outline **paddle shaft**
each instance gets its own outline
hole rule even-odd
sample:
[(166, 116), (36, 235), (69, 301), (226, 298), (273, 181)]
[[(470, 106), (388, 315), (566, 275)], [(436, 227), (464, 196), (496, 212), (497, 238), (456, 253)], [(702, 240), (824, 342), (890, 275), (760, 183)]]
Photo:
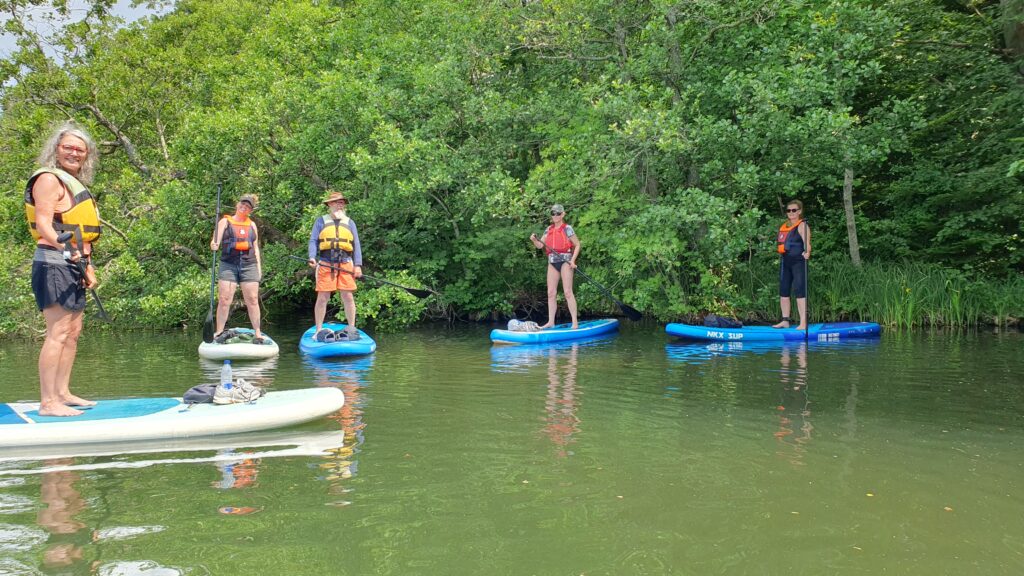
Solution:
[[(627, 317), (634, 321), (639, 321), (644, 316), (639, 311), (625, 304), (618, 299), (606, 288), (584, 272), (577, 264), (574, 269), (578, 273), (586, 280), (590, 282), (602, 292), (606, 296), (610, 299), (615, 302)], [(543, 234), (536, 237), (550, 252), (555, 253), (555, 250), (543, 240)]]
[[(64, 232), (58, 236), (57, 241), (64, 244), (65, 254), (69, 255), (76, 249), (71, 245), (72, 232)], [(90, 288), (89, 291), (92, 295), (98, 309), (98, 316), (105, 321), (109, 321), (109, 318), (102, 305), (102, 303), (94, 289)], [(75, 262), (82, 275), (83, 281), (86, 281), (87, 275), (87, 265), (82, 254), (79, 250), (80, 257)]]
[[(214, 340), (214, 316), (216, 273), (217, 251), (211, 250), (211, 271), (210, 294), (210, 302), (208, 310), (208, 314), (204, 322), (203, 331), (203, 338), (204, 342), (209, 343)], [(216, 208), (214, 216), (214, 237), (217, 233), (217, 228), (221, 205), (221, 200), (222, 184), (218, 181), (217, 188)]]
[[(387, 280), (371, 276), (366, 274), (362, 274), (361, 278), (388, 285), (405, 290), (412, 295), (420, 298), (424, 298), (430, 296), (430, 291), (426, 290), (407, 287)], [(342, 273), (354, 276), (353, 272), (345, 269), (318, 261), (316, 261), (316, 265)], [(292, 255), (288, 257), (298, 260), (303, 261), (308, 263), (308, 259), (304, 259), (298, 256)]]

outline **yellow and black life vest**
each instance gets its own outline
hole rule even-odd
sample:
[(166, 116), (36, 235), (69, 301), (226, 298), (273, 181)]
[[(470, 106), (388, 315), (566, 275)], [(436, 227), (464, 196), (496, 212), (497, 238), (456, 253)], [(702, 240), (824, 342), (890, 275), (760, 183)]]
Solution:
[(73, 232), (75, 245), (80, 247), (83, 243), (95, 243), (102, 234), (97, 202), (87, 188), (76, 178), (67, 172), (57, 168), (43, 168), (36, 171), (28, 181), (24, 196), (26, 218), (33, 238), (37, 240), (41, 237), (36, 226), (36, 214), (32, 189), (38, 177), (45, 172), (56, 176), (70, 195), (71, 205), (66, 211), (53, 213), (53, 228), (59, 233), (68, 231)]
[(320, 254), (324, 256), (328, 256), (333, 252), (339, 250), (350, 254), (353, 250), (353, 244), (354, 236), (349, 226), (350, 219), (344, 215), (339, 219), (335, 219), (330, 215), (325, 215), (322, 217), (323, 227), (318, 237)]

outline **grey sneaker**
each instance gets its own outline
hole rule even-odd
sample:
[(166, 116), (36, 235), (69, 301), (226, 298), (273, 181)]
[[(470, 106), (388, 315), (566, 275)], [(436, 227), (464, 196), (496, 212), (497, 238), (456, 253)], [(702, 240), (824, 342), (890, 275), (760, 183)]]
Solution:
[(239, 378), (234, 384), (226, 385), (222, 384), (217, 386), (213, 399), (213, 403), (223, 405), (235, 403), (242, 403), (253, 402), (263, 395), (263, 391), (259, 388), (243, 379)]
[(360, 336), (357, 329), (353, 326), (349, 326), (345, 328), (345, 333), (348, 340), (352, 341), (360, 339)]

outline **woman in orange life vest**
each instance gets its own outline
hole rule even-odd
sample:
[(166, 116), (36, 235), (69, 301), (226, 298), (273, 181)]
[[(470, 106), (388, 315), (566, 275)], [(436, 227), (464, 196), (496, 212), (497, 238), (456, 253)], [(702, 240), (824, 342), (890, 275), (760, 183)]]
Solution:
[(545, 250), (548, 258), (547, 276), (548, 322), (539, 328), (544, 329), (554, 326), (557, 307), (557, 289), (559, 280), (561, 279), (563, 291), (570, 314), (573, 329), (578, 328), (577, 305), (573, 291), (573, 283), (574, 271), (581, 246), (578, 237), (572, 228), (564, 222), (564, 209), (562, 205), (556, 204), (551, 207), (551, 224), (540, 239), (531, 233), (530, 239), (536, 248)]
[[(31, 233), (37, 242), (33, 261), (31, 282), (38, 306), (46, 321), (46, 334), (38, 361), (41, 394), (39, 413), (48, 416), (75, 416), (83, 413), (75, 407), (92, 407), (95, 403), (72, 394), (69, 388), (70, 376), (76, 356), (78, 339), (82, 329), (87, 290), (99, 285), (92, 262), (93, 244), (100, 236), (99, 216), (95, 201), (84, 185), (91, 183), (98, 161), (97, 147), (90, 136), (72, 122), (68, 122), (54, 132), (42, 149), (37, 161), (40, 168), (28, 182), (25, 192), (25, 210)], [(66, 254), (58, 241), (59, 231), (73, 232), (72, 251)], [(88, 262), (83, 275), (78, 263), (83, 257)]]
[(236, 290), (240, 285), (242, 294), (255, 335), (253, 343), (261, 345), (264, 341), (260, 328), (261, 318), (258, 296), (262, 270), (257, 225), (248, 218), (259, 203), (255, 194), (244, 194), (238, 201), (233, 215), (224, 217), (219, 221), (210, 244), (212, 250), (221, 250), (221, 258), (218, 276), (218, 298), (215, 337), (224, 331), (229, 311)]
[(806, 266), (811, 253), (811, 235), (808, 225), (802, 218), (802, 201), (793, 200), (788, 203), (786, 208), (787, 222), (781, 226), (777, 238), (777, 250), (780, 255), (780, 306), (782, 314), (782, 320), (772, 327), (777, 328), (790, 328), (791, 294), (796, 298), (800, 322), (797, 330), (807, 330), (807, 304), (806, 299), (807, 289)]

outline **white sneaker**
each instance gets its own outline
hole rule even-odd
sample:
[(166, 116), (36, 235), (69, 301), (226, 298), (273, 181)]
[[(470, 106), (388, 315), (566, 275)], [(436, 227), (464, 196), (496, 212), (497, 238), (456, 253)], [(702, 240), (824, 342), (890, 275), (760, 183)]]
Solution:
[(215, 391), (213, 399), (213, 403), (222, 405), (236, 403), (244, 403), (253, 402), (263, 395), (263, 390), (239, 377), (237, 382), (229, 386), (224, 384), (218, 385)]

